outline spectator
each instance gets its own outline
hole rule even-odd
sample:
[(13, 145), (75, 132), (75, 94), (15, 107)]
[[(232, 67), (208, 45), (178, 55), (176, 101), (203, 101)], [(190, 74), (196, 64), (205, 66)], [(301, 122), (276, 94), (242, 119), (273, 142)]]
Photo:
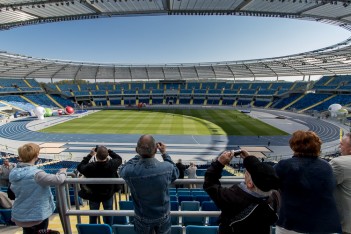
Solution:
[[(137, 233), (148, 234), (154, 233), (165, 234), (171, 234), (170, 204), (170, 200), (168, 188), (170, 184), (178, 178), (179, 172), (176, 166), (166, 152), (166, 145), (161, 142), (156, 143), (154, 138), (150, 135), (142, 135), (138, 141), (136, 149), (137, 155), (126, 163), (120, 170), (121, 177), (124, 178), (131, 190), (135, 212), (134, 228)], [(164, 161), (163, 163), (154, 158), (157, 152), (157, 148), (160, 152)]]
[[(195, 179), (197, 178), (196, 173), (197, 169), (196, 165), (192, 162), (191, 162), (189, 167), (188, 168), (187, 170), (186, 168), (186, 172), (188, 176), (188, 179)], [(189, 187), (192, 188), (196, 188), (196, 184), (190, 184)]]
[[(93, 148), (87, 156), (83, 158), (82, 162), (77, 166), (77, 170), (87, 178), (117, 178), (117, 170), (122, 162), (122, 158), (117, 154), (104, 146), (100, 146), (96, 148)], [(91, 210), (99, 210), (101, 202), (102, 203), (104, 210), (113, 210), (113, 194), (114, 196), (116, 186), (113, 184), (90, 184), (85, 186), (89, 189), (89, 193), (84, 198), (89, 200), (89, 205)], [(113, 218), (110, 216), (104, 216), (103, 219), (105, 224), (113, 225)], [(89, 224), (97, 224), (97, 216), (89, 216)], [(93, 156), (96, 156), (96, 162), (89, 162)], [(112, 159), (107, 159), (109, 155)]]
[(215, 160), (207, 170), (205, 174), (205, 181), (203, 187), (204, 189), (222, 212), (219, 219), (219, 234), (227, 233), (270, 234), (270, 225), (274, 224), (278, 218), (277, 214), (278, 204), (278, 192), (272, 192), (273, 189), (278, 189), (279, 184), (279, 180), (273, 168), (266, 164), (262, 163), (254, 156), (249, 156), (248, 152), (242, 151), (241, 156), (244, 160), (244, 165), (246, 168), (245, 177), (245, 181), (240, 184), (229, 187), (222, 187), (219, 180), (221, 177), (224, 166), (228, 165), (234, 155), (230, 151), (225, 151)]
[[(186, 169), (186, 166), (183, 164), (181, 159), (180, 158), (176, 164), (177, 169), (178, 167), (179, 175), (179, 179), (184, 179), (184, 173)], [(180, 184), (176, 185), (176, 188), (183, 188), (184, 186), (183, 184)]]
[(279, 213), (279, 218), (276, 231), (276, 234), (287, 233), (292, 231), (302, 233), (341, 233), (340, 223), (333, 192), (336, 187), (331, 166), (325, 161), (319, 158), (322, 143), (319, 137), (313, 131), (298, 131), (294, 132), (289, 142), (290, 146), (294, 153), (293, 157), (289, 159), (279, 161), (275, 168), (277, 174), (280, 179), (281, 187), (281, 207)]
[(334, 193), (340, 218), (342, 227), (343, 234), (351, 234), (351, 213), (350, 215), (351, 208), (351, 134), (347, 133), (342, 139), (340, 143), (340, 152), (342, 156), (335, 158), (330, 161), (336, 181), (337, 186), (336, 187), (335, 193)]
[(48, 218), (52, 215), (55, 209), (55, 204), (50, 187), (52, 185), (58, 185), (63, 183), (66, 177), (66, 173), (67, 169), (65, 168), (60, 169), (56, 175), (52, 174), (48, 174), (36, 167), (35, 163), (38, 159), (40, 148), (37, 144), (29, 143), (18, 148), (19, 157), (21, 162), (11, 171), (10, 175), (11, 189), (14, 193), (16, 197), (12, 209), (12, 220), (19, 226), (23, 228), (23, 234), (50, 233), (59, 233), (59, 232), (47, 229), (49, 222)]
[(11, 209), (13, 205), (13, 201), (8, 197), (7, 193), (0, 191), (0, 209)]
[(11, 171), (15, 166), (15, 164), (8, 161), (10, 160), (6, 158), (4, 159), (3, 160), (3, 165), (0, 166), (0, 186), (8, 187), (9, 185), (9, 175)]

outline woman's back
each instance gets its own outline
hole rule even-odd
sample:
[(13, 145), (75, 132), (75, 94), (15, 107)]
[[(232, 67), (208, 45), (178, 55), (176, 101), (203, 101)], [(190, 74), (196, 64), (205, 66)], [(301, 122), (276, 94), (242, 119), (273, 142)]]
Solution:
[(340, 227), (339, 220), (336, 208), (336, 204), (333, 195), (333, 191), (335, 187), (335, 183), (330, 165), (325, 161), (313, 156), (295, 156), (290, 159), (280, 161), (275, 167), (275, 169), (281, 181), (281, 194), (282, 200), (277, 225), (289, 230), (293, 230), (299, 232), (336, 232), (340, 231)]

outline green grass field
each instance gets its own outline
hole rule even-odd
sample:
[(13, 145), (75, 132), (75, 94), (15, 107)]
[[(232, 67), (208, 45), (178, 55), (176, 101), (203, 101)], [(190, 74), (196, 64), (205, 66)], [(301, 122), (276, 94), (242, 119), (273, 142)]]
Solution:
[(228, 135), (253, 136), (258, 135), (262, 136), (275, 135), (287, 135), (287, 133), (256, 119), (251, 118), (247, 115), (234, 110), (205, 110), (162, 110), (148, 111), (144, 110), (140, 111), (134, 110), (108, 110), (98, 112), (41, 130), (41, 132), (54, 133), (106, 134), (152, 134), (175, 135)]

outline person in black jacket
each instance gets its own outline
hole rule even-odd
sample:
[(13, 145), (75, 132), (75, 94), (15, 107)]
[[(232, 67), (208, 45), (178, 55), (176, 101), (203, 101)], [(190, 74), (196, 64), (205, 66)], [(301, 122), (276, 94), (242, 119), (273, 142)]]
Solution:
[[(176, 164), (176, 168), (177, 167), (179, 171), (179, 175), (178, 179), (184, 179), (184, 173), (187, 168), (188, 167), (183, 164), (181, 159), (180, 158)], [(182, 188), (185, 186), (182, 184), (178, 184), (177, 183), (176, 188)]]
[[(77, 170), (87, 178), (117, 178), (117, 170), (122, 162), (122, 158), (117, 154), (104, 146), (99, 146), (96, 151), (94, 147), (87, 156), (83, 158), (82, 162), (78, 165)], [(88, 199), (89, 201), (89, 205), (91, 210), (99, 210), (100, 204), (101, 202), (105, 210), (112, 210), (113, 206), (113, 196), (115, 192), (115, 184), (90, 184), (86, 186), (91, 192)], [(112, 225), (112, 216), (103, 216), (104, 223)], [(97, 224), (97, 216), (89, 216), (89, 223), (93, 224)], [(97, 161), (89, 163), (90, 159), (96, 155)], [(108, 156), (112, 157), (109, 160)]]
[(244, 151), (241, 152), (241, 157), (244, 158), (244, 166), (246, 167), (245, 178), (245, 182), (229, 187), (222, 187), (220, 181), (222, 171), (225, 165), (228, 165), (234, 155), (230, 151), (225, 151), (214, 161), (205, 173), (205, 181), (203, 187), (217, 206), (222, 211), (219, 220), (219, 234), (233, 233), (238, 234), (242, 233), (249, 234), (269, 234), (271, 225), (275, 223), (278, 219), (277, 212), (279, 202), (277, 192), (272, 192), (273, 189), (278, 189), (279, 185), (279, 180), (272, 166), (263, 163), (254, 156), (249, 156), (248, 152)]

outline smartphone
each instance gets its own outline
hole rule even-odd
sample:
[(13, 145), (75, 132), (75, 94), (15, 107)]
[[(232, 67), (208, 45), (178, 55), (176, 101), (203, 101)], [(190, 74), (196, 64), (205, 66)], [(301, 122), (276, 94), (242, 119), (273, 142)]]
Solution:
[(97, 150), (99, 146), (97, 145), (96, 144), (95, 152), (97, 152)]

